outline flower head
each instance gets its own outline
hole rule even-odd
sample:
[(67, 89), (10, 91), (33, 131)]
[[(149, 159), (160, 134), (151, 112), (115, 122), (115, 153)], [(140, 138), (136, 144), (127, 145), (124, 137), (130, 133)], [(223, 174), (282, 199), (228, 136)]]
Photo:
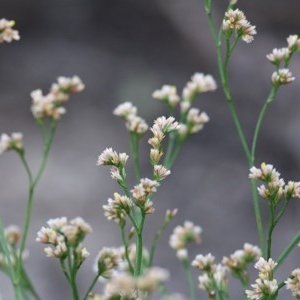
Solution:
[(202, 231), (201, 227), (193, 224), (193, 223), (189, 221), (185, 221), (183, 226), (179, 226), (175, 227), (173, 233), (170, 237), (169, 243), (170, 243), (171, 248), (172, 248), (177, 251), (181, 249), (185, 249), (187, 244), (187, 243), (192, 242), (200, 243), (201, 241), (201, 237), (200, 235)]
[(23, 149), (23, 137), (22, 133), (12, 133), (11, 136), (7, 135), (8, 134), (3, 133), (0, 138), (0, 154), (1, 154), (10, 150), (22, 151)]
[(277, 85), (281, 85), (290, 83), (295, 80), (295, 78), (292, 73), (291, 73), (289, 69), (285, 68), (283, 68), (278, 70), (273, 73), (271, 79), (273, 83), (273, 84)]
[(15, 23), (13, 20), (1, 19), (0, 20), (0, 43), (7, 42), (9, 43), (13, 41), (14, 40), (19, 40), (20, 38), (19, 33), (16, 29), (15, 31), (12, 27), (16, 24)]
[(172, 107), (174, 107), (179, 103), (180, 99), (180, 98), (177, 93), (177, 90), (175, 86), (165, 85), (159, 90), (157, 90), (153, 92), (152, 97), (155, 99), (165, 102)]
[(48, 94), (44, 95), (40, 89), (35, 90), (30, 93), (32, 100), (31, 110), (35, 118), (39, 119), (44, 118), (60, 119), (62, 115), (66, 113), (66, 109), (62, 105), (62, 103), (68, 101), (71, 94), (80, 92), (84, 89), (84, 85), (81, 80), (78, 76), (68, 77), (61, 77), (63, 76), (57, 78), (57, 83), (53, 83)]

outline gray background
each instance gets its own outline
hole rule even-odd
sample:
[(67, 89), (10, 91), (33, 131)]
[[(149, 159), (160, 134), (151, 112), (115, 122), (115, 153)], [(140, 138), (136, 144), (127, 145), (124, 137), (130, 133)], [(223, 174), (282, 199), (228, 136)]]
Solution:
[[(67, 106), (68, 113), (61, 120), (46, 171), (38, 188), (28, 242), (30, 258), (26, 265), (31, 278), (37, 282), (42, 299), (70, 299), (69, 289), (56, 261), (45, 257), (42, 246), (34, 241), (36, 233), (50, 218), (65, 216), (72, 218), (80, 215), (92, 225), (94, 232), (85, 241), (91, 255), (84, 265), (77, 280), (83, 292), (93, 276), (91, 269), (98, 250), (104, 246), (116, 246), (120, 244), (118, 228), (113, 222), (107, 222), (103, 215), (102, 207), (113, 192), (119, 189), (109, 176), (109, 169), (95, 166), (97, 156), (109, 145), (120, 152), (129, 151), (127, 135), (123, 122), (110, 114), (116, 105), (124, 101), (131, 101), (138, 106), (140, 114), (151, 124), (156, 117), (166, 113), (163, 105), (151, 99), (151, 92), (165, 84), (176, 84), (180, 91), (195, 71), (213, 74), (218, 79), (215, 53), (204, 13), (203, 1), (189, 0), (159, 0), (147, 1), (119, 0), (7, 1), (1, 0), (0, 5), (1, 17), (15, 19), (21, 35), (21, 42), (1, 45), (0, 66), (0, 132), (23, 131), (28, 159), (35, 171), (41, 159), (41, 138), (30, 112), (30, 91), (40, 87), (46, 92), (59, 75), (79, 75), (86, 85), (86, 90), (71, 99)], [(174, 226), (188, 219), (203, 227), (203, 244), (191, 248), (191, 255), (211, 252), (220, 260), (242, 246), (245, 241), (257, 243), (248, 175), (248, 168), (223, 96), (220, 90), (201, 96), (196, 105), (207, 112), (211, 119), (204, 131), (190, 139), (172, 170), (172, 175), (164, 182), (155, 199), (156, 213), (148, 218), (146, 225), (148, 245), (167, 208), (179, 207), (179, 214), (162, 238), (155, 263), (171, 270), (170, 288), (186, 294), (186, 283), (174, 253), (168, 248), (168, 238)], [(243, 9), (251, 23), (257, 26), (258, 34), (252, 44), (239, 43), (229, 72), (233, 93), (247, 138), (251, 139), (258, 112), (270, 89), (270, 77), (274, 69), (264, 56), (275, 47), (284, 47), (289, 34), (300, 32), (298, 0), (274, 1), (240, 0), (239, 8)], [(274, 164), (286, 179), (299, 180), (299, 114), (300, 108), (299, 99), (300, 59), (295, 57), (291, 68), (298, 79), (291, 85), (282, 88), (266, 116), (258, 145), (257, 162), (266, 161)], [(22, 226), (27, 192), (27, 179), (19, 161), (14, 153), (8, 153), (0, 157), (1, 217), (6, 225), (13, 223)], [(299, 228), (299, 203), (294, 201), (275, 233), (275, 258)], [(280, 282), (293, 269), (300, 266), (300, 249), (296, 249), (278, 276)], [(3, 299), (13, 299), (9, 282), (0, 274), (0, 289)], [(147, 176), (149, 146), (144, 138), (141, 148), (143, 152), (142, 165)], [(215, 1), (214, 15), (219, 23), (222, 19), (225, 1)], [(233, 299), (241, 299), (241, 288), (232, 280)], [(198, 292), (199, 300), (208, 298), (203, 292)], [(292, 298), (286, 293), (281, 299)], [(268, 204), (262, 202), (265, 212)]]

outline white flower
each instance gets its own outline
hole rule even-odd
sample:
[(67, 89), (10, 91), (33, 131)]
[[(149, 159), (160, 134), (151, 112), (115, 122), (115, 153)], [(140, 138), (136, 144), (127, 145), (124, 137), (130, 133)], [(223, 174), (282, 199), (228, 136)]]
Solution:
[(290, 54), (290, 50), (287, 48), (279, 48), (281, 49), (274, 48), (272, 51), (272, 53), (266, 55), (267, 59), (275, 63), (279, 63), (283, 61), (288, 58)]
[(12, 149), (18, 150), (22, 150), (23, 148), (23, 137), (22, 133), (12, 133), (11, 136), (7, 135), (8, 134), (3, 133), (0, 138), (0, 154), (1, 154)]
[(14, 40), (18, 40), (20, 39), (19, 32), (16, 30), (12, 29), (12, 28), (15, 24), (14, 20), (0, 19), (0, 43), (7, 42), (11, 42)]
[(279, 85), (286, 84), (290, 83), (295, 80), (295, 78), (291, 72), (286, 68), (282, 68), (284, 69), (279, 69), (279, 70), (274, 72), (272, 75), (271, 79), (274, 84)]
[(293, 270), (290, 277), (285, 281), (286, 287), (287, 289), (291, 291), (292, 295), (298, 299), (300, 296), (300, 269), (298, 268), (294, 270)]
[(197, 255), (193, 261), (192, 262), (192, 266), (193, 266), (200, 270), (207, 271), (211, 271), (212, 269), (213, 263), (214, 265), (215, 257), (210, 253), (205, 256), (204, 256), (201, 254)]
[(178, 102), (179, 104), (180, 99), (177, 93), (177, 90), (175, 86), (168, 85), (164, 85), (160, 90), (157, 90), (153, 92), (152, 97), (155, 99), (159, 100), (164, 101), (168, 104), (173, 107), (177, 105)]
[(114, 115), (122, 117), (126, 119), (129, 117), (127, 116), (136, 116), (137, 112), (137, 108), (130, 102), (124, 102), (116, 107), (113, 112)]

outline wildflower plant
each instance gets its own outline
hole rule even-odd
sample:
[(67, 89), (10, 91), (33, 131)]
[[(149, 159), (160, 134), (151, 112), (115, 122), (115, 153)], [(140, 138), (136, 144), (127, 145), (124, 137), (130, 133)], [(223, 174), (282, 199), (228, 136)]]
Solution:
[[(192, 76), (179, 94), (177, 86), (165, 85), (153, 92), (153, 98), (167, 106), (168, 115), (158, 117), (149, 125), (138, 113), (138, 109), (130, 102), (122, 103), (114, 109), (113, 114), (123, 119), (129, 136), (131, 153), (118, 152), (109, 146), (99, 154), (96, 165), (109, 167), (111, 177), (119, 187), (120, 192), (114, 192), (102, 207), (107, 220), (114, 221), (120, 230), (121, 247), (102, 247), (94, 257), (94, 278), (84, 292), (78, 289), (77, 276), (83, 263), (91, 256), (84, 243), (87, 235), (92, 233), (92, 227), (79, 216), (69, 220), (65, 217), (52, 218), (37, 233), (36, 241), (45, 245), (44, 251), (47, 257), (56, 259), (70, 287), (73, 300), (138, 300), (146, 300), (159, 294), (162, 299), (187, 299), (182, 295), (169, 292), (165, 284), (171, 275), (167, 270), (155, 265), (155, 256), (158, 242), (169, 223), (176, 217), (178, 209), (169, 209), (148, 246), (145, 242), (145, 226), (157, 207), (156, 195), (164, 181), (171, 174), (171, 170), (187, 139), (201, 131), (209, 120), (208, 114), (194, 105), (202, 93), (213, 91), (218, 87), (213, 75), (197, 72)], [(257, 32), (244, 13), (236, 7), (238, 1), (230, 1), (222, 19), (217, 27), (212, 16), (212, 0), (204, 0), (209, 27), (216, 49), (220, 83), (243, 150), (248, 163), (259, 244), (255, 246), (247, 242), (239, 249), (217, 262), (212, 253), (198, 253), (194, 259), (190, 259), (188, 246), (191, 242), (199, 245), (202, 241), (202, 228), (189, 220), (175, 227), (169, 239), (169, 245), (182, 265), (187, 281), (190, 300), (199, 300), (191, 267), (199, 271), (198, 287), (205, 292), (209, 299), (230, 300), (230, 277), (239, 281), (244, 291), (240, 298), (269, 300), (278, 299), (282, 288), (286, 287), (294, 298), (300, 299), (300, 268), (296, 268), (280, 282), (276, 276), (276, 272), (300, 241), (300, 230), (276, 259), (273, 255), (273, 233), (294, 198), (300, 198), (300, 182), (284, 180), (272, 164), (262, 163), (257, 168), (256, 155), (258, 138), (266, 111), (274, 100), (281, 86), (292, 82), (296, 79), (289, 69), (292, 57), (300, 48), (300, 38), (296, 35), (289, 36), (285, 47), (273, 49), (266, 57), (275, 68), (270, 77), (270, 93), (261, 108), (251, 140), (246, 139), (231, 91), (228, 68), (235, 49), (240, 41), (248, 43), (253, 42)], [(59, 122), (66, 112), (65, 104), (71, 95), (82, 91), (85, 87), (79, 76), (59, 77), (46, 95), (39, 89), (32, 92), (31, 113), (41, 132), (43, 144), (43, 154), (37, 173), (33, 172), (26, 159), (26, 148), (22, 133), (16, 132), (9, 134), (3, 133), (0, 137), (0, 154), (12, 150), (20, 157), (29, 181), (27, 204), (22, 229), (14, 225), (5, 226), (0, 217), (0, 270), (7, 274), (13, 286), (15, 299), (41, 299), (25, 270), (23, 261), (28, 258), (27, 242), (36, 188), (43, 174)], [(13, 27), (15, 22), (4, 19), (0, 19), (0, 43), (21, 39), (18, 32)], [(151, 176), (143, 176), (140, 164), (140, 144), (148, 134), (149, 149), (148, 158)], [(269, 219), (267, 229), (263, 226), (261, 205), (268, 205)], [(134, 182), (128, 182), (128, 160), (133, 160)], [(258, 272), (257, 278), (253, 281), (248, 268), (253, 266)], [(95, 292), (97, 284), (103, 288), (100, 293)]]

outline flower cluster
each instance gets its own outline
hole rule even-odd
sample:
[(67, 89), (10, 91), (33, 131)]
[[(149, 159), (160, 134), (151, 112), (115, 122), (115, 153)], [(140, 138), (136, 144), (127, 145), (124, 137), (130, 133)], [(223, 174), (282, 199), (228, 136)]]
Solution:
[(19, 32), (16, 30), (12, 29), (12, 28), (15, 24), (14, 20), (0, 19), (0, 43), (7, 42), (11, 42), (14, 40), (18, 40), (20, 39)]
[(287, 46), (280, 48), (274, 48), (271, 53), (266, 55), (267, 59), (276, 67), (276, 71), (273, 72), (271, 79), (273, 84), (278, 86), (284, 84), (290, 83), (295, 80), (295, 78), (288, 68), (287, 68), (290, 62), (292, 55), (300, 50), (300, 40), (298, 35), (290, 35), (287, 39)]
[(169, 273), (165, 270), (161, 268), (157, 267), (153, 267), (145, 271), (145, 273), (140, 276), (136, 278), (129, 274), (124, 272), (118, 274), (112, 277), (105, 286), (104, 299), (109, 300), (118, 299), (121, 295), (121, 299), (132, 300), (138, 300), (144, 299), (143, 295), (148, 295), (153, 292), (157, 290), (169, 277)]
[(204, 273), (198, 277), (199, 284), (198, 285), (199, 288), (206, 291), (211, 299), (215, 299), (217, 291), (227, 294), (228, 284), (227, 271), (227, 267), (221, 264), (214, 264), (215, 258), (210, 253), (204, 256), (200, 254), (196, 256), (196, 257), (192, 262), (192, 266), (196, 267), (196, 268)]
[(35, 90), (31, 92), (32, 103), (31, 110), (33, 114), (36, 119), (49, 118), (56, 119), (60, 119), (63, 114), (65, 114), (66, 110), (62, 105), (63, 103), (67, 101), (72, 93), (77, 93), (83, 90), (85, 86), (84, 85), (81, 80), (78, 76), (74, 76), (70, 78), (66, 77), (58, 77), (57, 83), (53, 83), (48, 94), (44, 95), (40, 89)]
[(181, 119), (180, 128), (178, 128), (179, 137), (183, 140), (190, 134), (194, 134), (198, 132), (203, 128), (204, 124), (209, 121), (209, 116), (204, 112), (200, 112), (199, 108), (190, 108), (195, 99), (197, 95), (205, 92), (214, 91), (217, 87), (216, 83), (214, 79), (211, 75), (206, 75), (202, 73), (195, 73), (190, 80), (183, 89), (182, 94), (182, 98), (180, 99), (175, 86), (168, 85), (164, 85), (160, 90), (157, 90), (152, 94), (153, 98), (165, 102), (170, 108), (174, 109), (177, 104), (180, 103)]
[(68, 254), (70, 249), (72, 249), (74, 258), (76, 261), (76, 265), (80, 265), (89, 255), (86, 248), (82, 247), (81, 243), (87, 234), (93, 231), (89, 224), (85, 222), (82, 218), (78, 217), (68, 221), (66, 217), (60, 217), (62, 218), (50, 219), (47, 223), (49, 227), (43, 227), (38, 231), (36, 241), (45, 244), (52, 245), (45, 248), (44, 251), (48, 257), (54, 257), (62, 259), (66, 258)]
[(153, 194), (157, 191), (157, 187), (159, 186), (159, 182), (155, 180), (152, 180), (148, 178), (141, 178), (139, 184), (135, 185), (133, 189), (131, 191), (132, 197), (134, 198), (136, 205), (142, 209), (145, 214), (150, 214), (154, 212), (153, 204), (150, 200)]
[(7, 135), (8, 134), (3, 133), (0, 138), (0, 154), (2, 154), (2, 153), (10, 150), (14, 150), (19, 151), (17, 152), (23, 151), (23, 134), (21, 133), (12, 133), (11, 136)]
[(124, 102), (115, 108), (114, 112), (113, 110), (114, 115), (122, 117), (125, 120), (127, 129), (131, 132), (136, 134), (140, 137), (148, 130), (148, 126), (145, 120), (141, 118), (141, 117), (137, 115), (137, 108), (130, 102)]
[(171, 236), (170, 237), (169, 243), (172, 249), (176, 250), (177, 257), (181, 260), (185, 260), (188, 256), (187, 247), (187, 243), (194, 242), (199, 243), (201, 242), (201, 238), (200, 234), (202, 233), (202, 228), (199, 226), (195, 225), (191, 222), (189, 221), (185, 221), (183, 225), (184, 226), (176, 226)]
[(248, 243), (245, 243), (243, 249), (236, 250), (230, 257), (224, 257), (222, 261), (223, 264), (228, 267), (231, 272), (231, 274), (235, 277), (243, 280), (243, 282), (248, 282), (248, 274), (247, 270), (248, 264), (258, 260), (260, 258), (261, 254), (261, 250), (256, 246), (254, 246)]
[(125, 224), (127, 214), (129, 214), (131, 209), (133, 205), (133, 201), (129, 198), (127, 196), (123, 196), (117, 193), (114, 193), (114, 199), (110, 198), (108, 200), (108, 204), (103, 206), (104, 212), (105, 210), (104, 214), (108, 220), (114, 220), (118, 223), (123, 225), (124, 224)]
[(256, 300), (264, 298), (264, 297), (269, 298), (277, 293), (278, 289), (277, 279), (273, 279), (273, 273), (277, 263), (272, 260), (271, 258), (267, 261), (263, 258), (261, 257), (255, 265), (255, 267), (259, 272), (259, 276), (256, 280), (255, 283), (250, 286), (254, 289), (250, 290), (246, 290), (245, 292), (248, 298)]
[(286, 287), (289, 291), (290, 290), (293, 296), (298, 299), (300, 298), (300, 268), (296, 268), (298, 269), (293, 270), (290, 277), (285, 281)]
[(102, 277), (108, 279), (112, 277), (116, 268), (120, 265), (121, 261), (121, 255), (119, 249), (115, 248), (109, 248), (105, 247), (101, 249), (96, 258), (94, 269), (97, 274)]
[(284, 181), (280, 176), (280, 173), (276, 171), (276, 169), (270, 164), (262, 163), (260, 168), (252, 167), (250, 170), (249, 178), (253, 179), (257, 179), (262, 181), (266, 184), (261, 185), (258, 189), (259, 194), (264, 198), (274, 202), (276, 204), (281, 200), (284, 195), (286, 200), (290, 200), (293, 196), (294, 197), (300, 198), (300, 182), (289, 181), (286, 185)]
[(154, 91), (152, 95), (153, 98), (164, 102), (169, 106), (171, 107), (175, 107), (180, 101), (180, 98), (178, 94), (177, 93), (177, 89), (175, 86), (167, 85), (163, 85), (161, 89)]
[(223, 21), (223, 31), (225, 35), (229, 38), (230, 38), (233, 32), (234, 32), (240, 37), (247, 43), (248, 43), (252, 42), (254, 38), (253, 36), (257, 33), (255, 29), (255, 26), (252, 26), (248, 20), (247, 20), (245, 15), (241, 10), (237, 9), (233, 10), (234, 9), (230, 9), (225, 13), (225, 17)]

